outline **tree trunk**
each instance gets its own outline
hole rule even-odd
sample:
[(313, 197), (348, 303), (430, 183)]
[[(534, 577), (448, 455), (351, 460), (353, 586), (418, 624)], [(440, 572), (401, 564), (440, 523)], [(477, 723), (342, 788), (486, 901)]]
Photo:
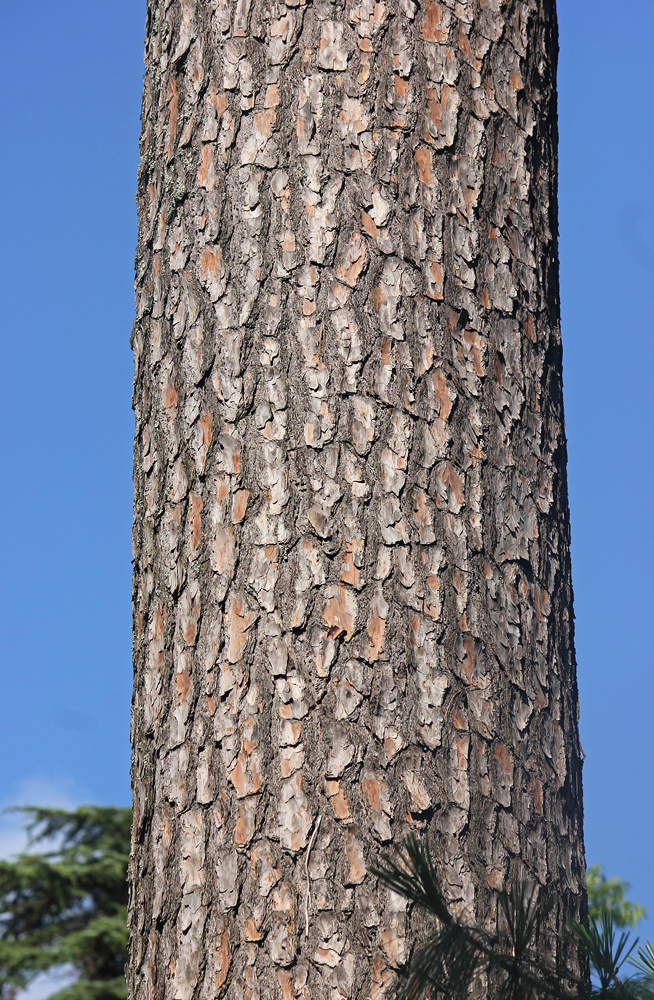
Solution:
[(414, 932), (401, 901), (380, 888), (365, 867), (410, 830), (428, 830), (455, 910), (493, 924), (497, 889), (524, 873), (559, 892), (558, 925), (582, 907), (584, 870), (556, 245), (556, 18), (552, 0), (345, 0), (204, 0), (149, 0), (138, 202), (136, 369), (133, 774), (135, 816), (132, 879), (131, 998), (380, 999)]

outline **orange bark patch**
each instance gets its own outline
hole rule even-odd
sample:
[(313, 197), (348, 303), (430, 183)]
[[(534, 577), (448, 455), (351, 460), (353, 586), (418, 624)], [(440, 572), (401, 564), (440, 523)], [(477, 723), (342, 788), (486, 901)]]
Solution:
[(301, 721), (293, 721), (284, 726), (284, 742), (290, 745), (297, 745), (301, 737), (302, 726)]
[(467, 730), (468, 726), (465, 716), (461, 710), (457, 707), (452, 708), (452, 722), (456, 729), (461, 730)]
[[(549, 617), (551, 610), (551, 602), (549, 594), (546, 589), (536, 585), (533, 590), (534, 605), (536, 617), (541, 621)], [(537, 528), (534, 526), (534, 536), (537, 536)]]
[(344, 821), (350, 817), (350, 810), (349, 803), (341, 789), (336, 795), (330, 800), (335, 814), (337, 818)]
[(213, 150), (211, 144), (206, 144), (202, 146), (201, 155), (201, 160), (197, 177), (198, 184), (209, 191), (213, 191), (216, 187), (217, 179), (213, 162)]
[(304, 761), (304, 752), (302, 747), (287, 747), (282, 749), (280, 761), (280, 768), (283, 779), (289, 778), (301, 767)]
[(326, 793), (331, 800), (332, 807), (337, 818), (341, 820), (346, 820), (351, 816), (349, 803), (342, 790), (341, 781), (327, 781), (325, 784)]
[(525, 325), (525, 333), (528, 338), (534, 343), (536, 342), (536, 336), (534, 331), (533, 314), (529, 313)]
[(246, 940), (252, 942), (260, 941), (260, 933), (256, 925), (252, 916), (250, 915), (247, 919), (245, 925), (244, 932)]
[(409, 625), (412, 644), (417, 647), (420, 647), (421, 643), (421, 623), (419, 615), (412, 615)]
[(455, 568), (452, 571), (452, 582), (459, 595), (463, 595), (465, 588), (466, 574)]
[(375, 778), (372, 774), (361, 778), (361, 786), (365, 797), (372, 810), (376, 812), (381, 812), (381, 795), (383, 783), (381, 779)]
[(472, 51), (468, 37), (459, 29), (458, 40), (458, 48), (467, 60), (471, 59), (472, 55)]
[(512, 779), (514, 767), (511, 756), (506, 748), (501, 744), (497, 744), (494, 749), (494, 754), (498, 762), (502, 772), (505, 776)]
[(234, 831), (234, 843), (238, 846), (244, 846), (249, 843), (254, 833), (256, 821), (256, 799), (252, 797), (240, 800), (238, 807), (237, 816)]
[(338, 595), (328, 600), (324, 609), (324, 620), (328, 627), (330, 636), (334, 638), (345, 632), (345, 642), (351, 639), (355, 627), (356, 603), (354, 596), (344, 587), (338, 586)]
[(409, 85), (408, 81), (403, 80), (400, 76), (394, 74), (394, 90), (402, 99), (406, 99), (408, 93)]
[(191, 686), (190, 676), (188, 670), (185, 669), (176, 674), (176, 684), (178, 696), (178, 700), (180, 704), (184, 704), (186, 702)]
[(468, 759), (469, 737), (467, 736), (462, 736), (454, 738), (454, 745), (457, 755), (457, 766), (460, 772), (467, 770)]
[(355, 884), (360, 884), (365, 877), (367, 872), (361, 844), (355, 838), (351, 830), (348, 830), (346, 837), (346, 854), (349, 865), (349, 882)]
[(272, 38), (282, 37), (282, 38), (286, 36), (290, 26), (288, 17), (283, 17), (274, 21), (271, 25), (270, 30), (270, 34)]
[(446, 41), (447, 37), (447, 31), (441, 27), (443, 16), (442, 7), (437, 3), (427, 0), (425, 18), (422, 25), (422, 31), (424, 39), (431, 42), (442, 43)]
[(289, 973), (282, 969), (277, 969), (276, 972), (277, 977), (281, 991), (281, 1000), (295, 1000), (295, 993), (292, 979)]
[(190, 502), (189, 509), (189, 518), (191, 529), (190, 541), (189, 545), (191, 558), (195, 559), (199, 552), (201, 541), (201, 513), (203, 505), (201, 498), (192, 493), (189, 498)]
[(430, 266), (430, 271), (436, 282), (442, 285), (443, 279), (443, 273), (440, 266), (438, 261), (433, 260)]
[(431, 378), (435, 403), (440, 403), (440, 410), (439, 415), (442, 420), (447, 420), (452, 410), (453, 403), (451, 399), (449, 390), (445, 376), (439, 368), (431, 373)]
[(489, 886), (494, 889), (499, 890), (503, 889), (506, 883), (506, 877), (503, 871), (489, 870), (487, 877)]
[(404, 742), (400, 736), (396, 735), (389, 735), (384, 738), (383, 745), (387, 761), (389, 761), (404, 747)]
[(225, 471), (232, 475), (238, 476), (241, 471), (241, 444), (237, 439), (228, 434), (222, 434), (219, 439), (222, 450), (222, 460)]
[(280, 103), (279, 89), (277, 84), (271, 84), (267, 87), (264, 106), (267, 109), (271, 109), (277, 107)]
[(377, 239), (379, 235), (379, 231), (377, 226), (372, 218), (365, 210), (361, 209), (361, 221), (362, 227), (368, 236), (374, 239)]
[(212, 418), (210, 413), (206, 412), (199, 420), (199, 425), (202, 431), (203, 437), (203, 446), (208, 449), (212, 439)]
[(158, 603), (155, 609), (153, 620), (153, 638), (155, 639), (162, 635), (164, 631), (165, 621), (162, 603)]
[[(315, 440), (314, 425), (313, 423), (306, 423), (304, 426), (304, 431), (305, 443), (310, 447), (314, 446), (316, 442)], [(315, 512), (313, 508), (309, 515), (309, 519), (315, 528)], [(311, 516), (313, 512), (314, 517)]]
[(369, 663), (377, 662), (384, 647), (386, 621), (379, 614), (377, 607), (374, 607), (370, 618), (367, 624), (367, 632), (369, 640), (369, 644), (366, 658)]
[(262, 788), (262, 781), (260, 771), (260, 755), (257, 751), (248, 756), (242, 750), (235, 765), (229, 773), (229, 779), (235, 788), (238, 799), (257, 793)]
[(218, 991), (225, 982), (227, 977), (230, 961), (229, 935), (228, 930), (225, 930), (219, 939), (217, 946), (216, 961), (215, 990)]
[(249, 610), (242, 596), (238, 593), (230, 604), (226, 613), (227, 645), (227, 657), (230, 663), (237, 663), (246, 645), (248, 630), (256, 619), (255, 613)]
[(422, 183), (430, 187), (435, 186), (437, 182), (433, 172), (433, 155), (431, 150), (423, 146), (417, 148), (414, 153), (414, 159), (418, 167), (419, 178)]
[(194, 646), (197, 636), (197, 622), (189, 618), (183, 624), (182, 632), (186, 643), (190, 646)]
[(203, 277), (208, 276), (216, 275), (220, 273), (222, 269), (221, 251), (219, 247), (214, 247), (213, 249), (205, 248), (200, 259), (200, 266)]
[(175, 385), (167, 384), (163, 390), (162, 399), (163, 405), (167, 412), (168, 417), (170, 420), (176, 411), (178, 400), (178, 392), (176, 384)]
[(290, 777), (294, 772), (293, 763), (291, 759), (287, 757), (283, 757), (281, 761), (281, 765), (280, 769), (282, 777), (286, 779)]
[(405, 955), (405, 936), (403, 928), (398, 927), (394, 920), (390, 926), (385, 926), (381, 928), (380, 933), (381, 944), (388, 961), (392, 966), (397, 967), (404, 961)]
[(534, 808), (536, 813), (542, 814), (543, 808), (543, 792), (541, 780), (534, 779), (532, 784), (533, 792)]
[(428, 96), (427, 110), (431, 121), (437, 130), (441, 132), (451, 97), (454, 93), (454, 89), (443, 83), (439, 97), (438, 88), (431, 86), (427, 86), (427, 98)]
[(485, 345), (483, 338), (475, 331), (467, 328), (464, 332), (464, 342), (470, 345), (470, 353), (477, 375), (482, 377), (485, 373), (482, 357), (482, 352)]
[(332, 282), (331, 291), (341, 307), (345, 306), (350, 293), (349, 289), (337, 282)]
[(210, 559), (211, 567), (213, 571), (220, 574), (231, 573), (236, 563), (236, 555), (235, 534), (233, 528), (217, 525), (211, 548)]
[(245, 515), (250, 493), (247, 489), (239, 490), (234, 494), (232, 509), (232, 522), (236, 524), (240, 523), (243, 519)]
[(352, 288), (356, 285), (357, 281), (365, 266), (366, 260), (366, 253), (365, 242), (359, 232), (353, 232), (346, 253), (345, 260), (336, 269), (337, 277), (345, 284)]
[(343, 567), (340, 578), (343, 583), (356, 587), (358, 587), (360, 582), (360, 570), (354, 565), (353, 550), (353, 542), (345, 542), (341, 557), (341, 563)]
[(431, 514), (426, 502), (426, 495), (423, 490), (417, 490), (414, 499), (414, 505), (413, 518), (418, 528), (421, 541), (425, 529), (433, 524)]
[(167, 144), (165, 150), (165, 155), (167, 159), (171, 158), (173, 153), (178, 121), (178, 100), (179, 98), (177, 80), (173, 78), (168, 93), (168, 100), (170, 100), (170, 113)]
[(272, 128), (276, 118), (276, 112), (273, 110), (267, 110), (254, 115), (255, 130), (268, 139), (272, 134)]
[(367, 127), (368, 123), (362, 103), (358, 99), (346, 97), (340, 114), (339, 119), (343, 124), (351, 126), (357, 134), (363, 132)]
[(378, 310), (387, 300), (387, 296), (382, 286), (381, 285), (374, 287), (373, 294), (373, 304), (375, 309)]
[(442, 465), (439, 469), (438, 475), (442, 482), (451, 489), (455, 500), (458, 505), (462, 506), (465, 500), (464, 491), (464, 477), (462, 473), (459, 473), (451, 463), (446, 461)]
[(376, 953), (373, 960), (372, 985), (368, 1000), (384, 1000), (388, 995), (388, 988), (393, 977), (394, 973), (387, 967), (387, 963), (384, 957), (381, 953)]
[(200, 614), (200, 599), (198, 587), (187, 589), (184, 594), (180, 605), (181, 609), (180, 622), (182, 634), (188, 646), (192, 646), (196, 643), (198, 625)]
[(214, 302), (224, 294), (226, 283), (226, 274), (223, 267), (220, 248), (216, 246), (206, 246), (203, 251), (200, 258), (200, 262), (199, 275), (202, 282), (206, 287), (209, 294)]
[(314, 961), (319, 965), (327, 966), (331, 968), (336, 968), (340, 963), (340, 957), (337, 951), (331, 948), (317, 947), (314, 957)]
[(224, 93), (218, 94), (213, 86), (207, 96), (207, 102), (213, 105), (219, 117), (227, 109), (227, 95)]
[(467, 684), (472, 684), (476, 682), (475, 672), (476, 657), (474, 639), (470, 636), (464, 636), (463, 643), (465, 653), (462, 665), (462, 670)]
[(426, 293), (428, 297), (437, 300), (443, 300), (443, 289), (444, 277), (441, 265), (436, 259), (432, 258), (429, 267), (429, 275), (431, 278), (430, 286)]

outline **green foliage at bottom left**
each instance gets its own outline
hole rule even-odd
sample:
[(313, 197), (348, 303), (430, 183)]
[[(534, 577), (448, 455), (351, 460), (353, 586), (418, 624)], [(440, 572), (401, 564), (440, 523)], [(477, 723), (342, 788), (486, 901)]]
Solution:
[[(26, 815), (30, 849), (12, 860), (0, 862), (0, 1000), (10, 1000), (40, 972), (68, 963), (78, 971), (78, 980), (55, 994), (56, 1000), (124, 1000), (126, 993), (124, 967), (127, 960), (128, 933), (126, 924), (127, 886), (126, 879), (130, 840), (131, 810), (126, 808), (84, 806), (74, 811), (30, 807), (19, 810)], [(33, 848), (38, 845), (47, 849), (38, 854)]]

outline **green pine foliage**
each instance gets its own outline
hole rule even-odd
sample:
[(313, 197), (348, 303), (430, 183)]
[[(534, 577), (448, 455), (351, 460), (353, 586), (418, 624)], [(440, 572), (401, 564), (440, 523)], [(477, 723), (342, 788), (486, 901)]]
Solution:
[[(384, 855), (381, 866), (370, 870), (391, 889), (431, 915), (433, 926), (425, 941), (414, 945), (408, 966), (398, 972), (395, 985), (395, 1000), (467, 1000), (476, 983), (486, 982), (485, 996), (498, 1000), (654, 1000), (654, 952), (649, 942), (634, 953), (638, 939), (630, 945), (628, 932), (617, 933), (617, 929), (634, 926), (646, 911), (625, 898), (629, 884), (616, 878), (606, 880), (600, 865), (588, 869), (589, 920), (586, 924), (570, 923), (565, 933), (589, 963), (594, 985), (552, 966), (548, 958), (546, 920), (554, 901), (525, 884), (518, 884), (500, 894), (498, 930), (493, 933), (457, 920), (450, 912), (427, 843), (410, 836), (394, 857)], [(11, 861), (0, 861), (0, 1000), (10, 1000), (40, 972), (67, 963), (78, 971), (76, 982), (57, 992), (51, 1000), (124, 1000), (128, 936), (126, 921), (127, 893), (126, 875), (129, 853), (131, 809), (85, 806), (71, 812), (33, 807), (20, 810), (26, 815), (30, 850)], [(624, 976), (625, 961), (636, 969), (637, 976)]]
[[(69, 962), (78, 972), (77, 981), (55, 994), (56, 1000), (124, 1000), (126, 993), (124, 966), (127, 960), (128, 933), (126, 924), (127, 886), (126, 881), (130, 842), (131, 810), (123, 808), (84, 806), (72, 812), (34, 807), (20, 809), (26, 816), (30, 851), (10, 861), (0, 861), (0, 1000), (9, 1000), (40, 972)], [(31, 850), (39, 845), (44, 849), (40, 854)]]
[[(629, 945), (629, 932), (616, 935), (617, 922), (611, 906), (600, 911), (598, 919), (590, 919), (585, 925), (571, 921), (556, 951), (564, 955), (572, 943), (590, 968), (592, 982), (552, 963), (547, 917), (555, 901), (522, 882), (500, 893), (498, 928), (495, 932), (457, 920), (449, 909), (426, 841), (410, 836), (394, 856), (384, 855), (380, 866), (369, 869), (389, 888), (432, 916), (432, 925), (426, 940), (414, 945), (408, 964), (397, 972), (394, 1000), (464, 1000), (473, 994), (474, 987), (483, 984), (483, 995), (492, 1000), (637, 1000), (654, 1000), (654, 952), (649, 944), (631, 957), (638, 940)], [(623, 895), (617, 895), (618, 917), (643, 910), (630, 904), (625, 910), (624, 883), (620, 883)], [(625, 976), (622, 971), (627, 960), (638, 970), (638, 976)]]
[(589, 909), (589, 918), (593, 921), (599, 921), (603, 913), (610, 912), (616, 927), (634, 927), (646, 914), (645, 907), (627, 901), (626, 894), (630, 887), (630, 883), (616, 878), (606, 879), (601, 865), (593, 865), (587, 871), (586, 875)]
[(636, 958), (630, 957), (629, 962), (638, 970), (640, 974), (654, 981), (654, 950), (648, 940), (645, 946), (638, 948)]

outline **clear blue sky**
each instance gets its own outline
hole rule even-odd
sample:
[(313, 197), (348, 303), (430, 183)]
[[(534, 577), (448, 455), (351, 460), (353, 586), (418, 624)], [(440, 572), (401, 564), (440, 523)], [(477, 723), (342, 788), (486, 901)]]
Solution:
[[(2, 475), (0, 498), (2, 652), (1, 805), (36, 797), (43, 801), (129, 802), (131, 444), (132, 440), (130, 331), (133, 313), (132, 266), (136, 234), (134, 209), (145, 9), (143, 0), (30, 0), (29, 4), (1, 0), (0, 131), (4, 152), (0, 168), (0, 295)], [(652, 642), (652, 498), (654, 220), (651, 74), (654, 7), (650, 0), (634, 0), (617, 16), (616, 0), (560, 0), (560, 216), (565, 390), (582, 731), (588, 859), (633, 882), (632, 898), (647, 905), (652, 917), (641, 930), (654, 939), (654, 752)]]

